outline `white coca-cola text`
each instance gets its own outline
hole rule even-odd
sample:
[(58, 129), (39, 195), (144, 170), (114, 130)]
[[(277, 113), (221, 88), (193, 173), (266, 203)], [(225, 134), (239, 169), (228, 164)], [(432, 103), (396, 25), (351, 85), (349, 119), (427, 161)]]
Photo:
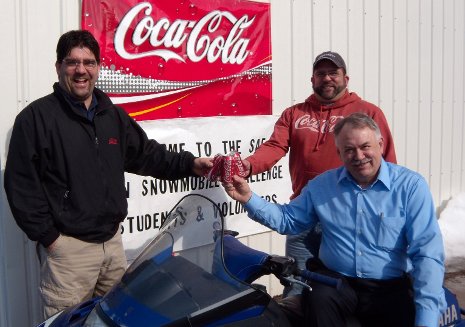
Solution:
[[(167, 18), (162, 18), (157, 21), (151, 16), (152, 10), (152, 4), (145, 2), (132, 7), (122, 19), (115, 33), (115, 50), (122, 58), (130, 60), (151, 56), (158, 56), (167, 61), (173, 59), (185, 62), (184, 58), (171, 49), (178, 49), (186, 42), (186, 56), (193, 62), (198, 62), (205, 58), (210, 64), (220, 59), (223, 64), (242, 64), (249, 54), (247, 49), (250, 39), (245, 37), (241, 37), (245, 30), (251, 26), (255, 18), (249, 19), (248, 15), (244, 15), (238, 19), (231, 12), (215, 10), (210, 12), (197, 21), (177, 19), (171, 23)], [(131, 53), (128, 48), (138, 47), (148, 42), (153, 50), (143, 52)], [(231, 25), (228, 34), (212, 36), (222, 24)], [(124, 42), (131, 26), (135, 26), (130, 38), (133, 45), (126, 47)]]
[(309, 115), (305, 115), (296, 120), (295, 125), (295, 129), (309, 129), (315, 132), (333, 132), (335, 126), (338, 120), (339, 120), (345, 117), (341, 116), (331, 116), (328, 120), (324, 119), (321, 120), (316, 118)]

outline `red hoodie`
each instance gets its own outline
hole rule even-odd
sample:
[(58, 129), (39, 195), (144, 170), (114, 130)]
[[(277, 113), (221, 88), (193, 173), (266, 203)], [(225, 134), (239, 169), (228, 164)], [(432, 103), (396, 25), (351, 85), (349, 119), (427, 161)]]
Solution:
[(286, 109), (276, 123), (270, 139), (261, 145), (254, 154), (246, 158), (251, 164), (253, 175), (269, 170), (290, 150), (289, 161), (289, 166), (293, 192), (291, 199), (297, 196), (308, 181), (327, 170), (339, 167), (342, 163), (338, 155), (332, 134), (337, 121), (355, 112), (364, 112), (375, 120), (379, 127), (384, 140), (384, 151), (383, 156), (386, 161), (396, 163), (396, 158), (392, 136), (385, 117), (381, 109), (374, 105), (361, 99), (356, 93), (346, 91), (343, 97), (331, 104), (323, 104), (312, 94), (304, 103), (300, 103)]

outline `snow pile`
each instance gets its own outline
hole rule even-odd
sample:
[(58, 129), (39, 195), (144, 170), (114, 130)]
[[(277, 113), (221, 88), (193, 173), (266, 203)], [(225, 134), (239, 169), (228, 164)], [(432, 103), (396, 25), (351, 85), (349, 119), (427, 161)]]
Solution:
[(461, 193), (451, 199), (440, 215), (439, 220), (439, 224), (443, 237), (446, 256), (446, 267), (449, 272), (463, 270), (465, 269), (465, 193)]

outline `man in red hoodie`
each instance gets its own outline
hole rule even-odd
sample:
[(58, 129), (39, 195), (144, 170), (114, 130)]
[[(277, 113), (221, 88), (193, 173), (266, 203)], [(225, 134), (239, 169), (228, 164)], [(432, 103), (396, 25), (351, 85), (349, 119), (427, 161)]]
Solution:
[[(397, 163), (392, 136), (385, 117), (381, 109), (374, 105), (361, 99), (355, 92), (349, 92), (347, 88), (349, 77), (346, 73), (346, 66), (344, 61), (338, 53), (327, 51), (317, 56), (313, 65), (313, 74), (311, 80), (314, 92), (305, 102), (294, 105), (284, 111), (276, 123), (270, 139), (260, 146), (254, 154), (243, 160), (243, 164), (251, 175), (259, 174), (272, 168), (289, 150), (289, 167), (293, 192), (291, 199), (297, 197), (307, 182), (325, 171), (342, 165), (336, 150), (334, 139), (331, 134), (337, 121), (355, 112), (363, 112), (373, 118), (378, 125), (385, 141), (383, 152), (383, 156), (386, 161)], [(318, 255), (321, 233), (317, 225), (314, 230), (308, 231), (298, 235), (288, 235), (286, 241), (286, 255), (294, 257), (301, 269), (305, 268), (305, 263), (307, 259)], [(284, 289), (283, 297), (300, 293), (302, 289), (298, 284)]]

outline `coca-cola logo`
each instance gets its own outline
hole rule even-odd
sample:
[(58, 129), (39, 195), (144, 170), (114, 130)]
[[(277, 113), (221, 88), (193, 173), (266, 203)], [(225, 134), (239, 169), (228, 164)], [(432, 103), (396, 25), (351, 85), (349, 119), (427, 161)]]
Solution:
[(81, 27), (90, 31), (100, 44), (101, 68), (97, 87), (104, 91), (133, 117), (138, 120), (193, 117), (271, 114), (271, 71), (272, 67), (270, 13), (270, 3), (265, 0), (258, 1), (254, 0), (172, 0), (82, 0), (82, 14)]
[(296, 120), (295, 125), (295, 129), (309, 129), (315, 132), (333, 132), (335, 126), (338, 120), (343, 119), (343, 116), (330, 116), (329, 119), (319, 119), (311, 116), (307, 114), (303, 116)]
[[(209, 12), (198, 20), (177, 19), (171, 22), (168, 18), (155, 19), (151, 16), (153, 8), (151, 3), (143, 2), (131, 8), (123, 17), (115, 33), (114, 44), (116, 53), (123, 58), (129, 60), (152, 56), (157, 56), (167, 61), (172, 59), (185, 62), (184, 58), (179, 53), (184, 47), (186, 58), (193, 62), (198, 62), (205, 59), (211, 64), (219, 60), (224, 64), (242, 64), (249, 54), (248, 46), (250, 39), (243, 36), (245, 30), (253, 24), (255, 17), (249, 18), (247, 14), (237, 19), (231, 12), (216, 10)], [(216, 33), (220, 27), (225, 25), (229, 26), (229, 33)], [(128, 49), (136, 48), (140, 49), (144, 45), (151, 50), (132, 52)], [(132, 44), (126, 45), (124, 41), (129, 39)]]

